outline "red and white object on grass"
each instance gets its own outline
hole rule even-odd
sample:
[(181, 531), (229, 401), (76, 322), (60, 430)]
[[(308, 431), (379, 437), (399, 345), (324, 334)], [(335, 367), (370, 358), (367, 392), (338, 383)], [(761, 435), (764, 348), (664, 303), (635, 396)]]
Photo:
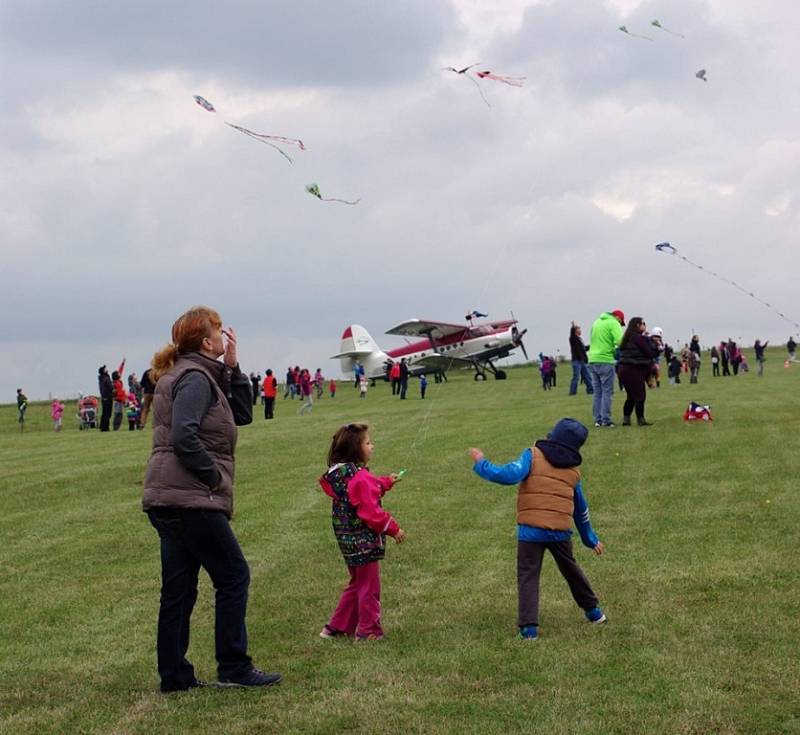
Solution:
[(701, 404), (691, 401), (683, 416), (684, 421), (703, 421), (708, 422), (713, 420), (711, 413), (711, 406)]

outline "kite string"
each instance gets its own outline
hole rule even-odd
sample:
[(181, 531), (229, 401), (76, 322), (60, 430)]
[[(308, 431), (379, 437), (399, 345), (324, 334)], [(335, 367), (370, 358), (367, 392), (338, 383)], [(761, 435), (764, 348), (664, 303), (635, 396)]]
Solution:
[(744, 294), (752, 298), (772, 311), (787, 322), (791, 324), (800, 331), (800, 324), (787, 317), (781, 312), (770, 304), (756, 295), (751, 291), (749, 291), (734, 281), (723, 276), (699, 264), (680, 254), (675, 248), (670, 254), (678, 257), (683, 261), (701, 271), (708, 273), (719, 280), (732, 286)]

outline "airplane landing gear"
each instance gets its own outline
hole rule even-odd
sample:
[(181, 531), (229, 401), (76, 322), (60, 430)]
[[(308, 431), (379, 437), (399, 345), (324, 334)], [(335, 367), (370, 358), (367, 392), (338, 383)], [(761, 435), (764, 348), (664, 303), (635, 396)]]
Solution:
[(474, 376), (474, 380), (477, 382), (484, 381), (486, 380), (486, 376), (485, 373), (481, 372), (477, 372)]
[(496, 380), (503, 380), (507, 379), (507, 375), (505, 371), (503, 370), (497, 370), (494, 374)]

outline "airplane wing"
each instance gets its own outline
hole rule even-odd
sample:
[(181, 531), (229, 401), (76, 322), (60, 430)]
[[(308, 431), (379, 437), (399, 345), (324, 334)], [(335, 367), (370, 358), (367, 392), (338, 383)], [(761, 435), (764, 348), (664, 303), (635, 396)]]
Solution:
[(334, 359), (349, 358), (356, 359), (365, 357), (373, 354), (373, 350), (355, 350), (341, 353), (332, 356), (328, 359)]
[(429, 320), (411, 319), (397, 325), (386, 332), (388, 334), (411, 337), (431, 337), (435, 340), (465, 331), (468, 327), (463, 324), (455, 324)]

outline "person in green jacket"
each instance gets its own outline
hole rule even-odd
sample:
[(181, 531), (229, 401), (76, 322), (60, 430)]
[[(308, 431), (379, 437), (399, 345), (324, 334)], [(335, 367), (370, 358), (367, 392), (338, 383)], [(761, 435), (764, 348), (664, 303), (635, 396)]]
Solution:
[(624, 312), (617, 309), (610, 312), (605, 312), (598, 317), (592, 325), (588, 361), (589, 370), (592, 377), (593, 391), (593, 414), (596, 427), (615, 427), (611, 415), (615, 373), (616, 352), (623, 334), (622, 328), (625, 324)]

